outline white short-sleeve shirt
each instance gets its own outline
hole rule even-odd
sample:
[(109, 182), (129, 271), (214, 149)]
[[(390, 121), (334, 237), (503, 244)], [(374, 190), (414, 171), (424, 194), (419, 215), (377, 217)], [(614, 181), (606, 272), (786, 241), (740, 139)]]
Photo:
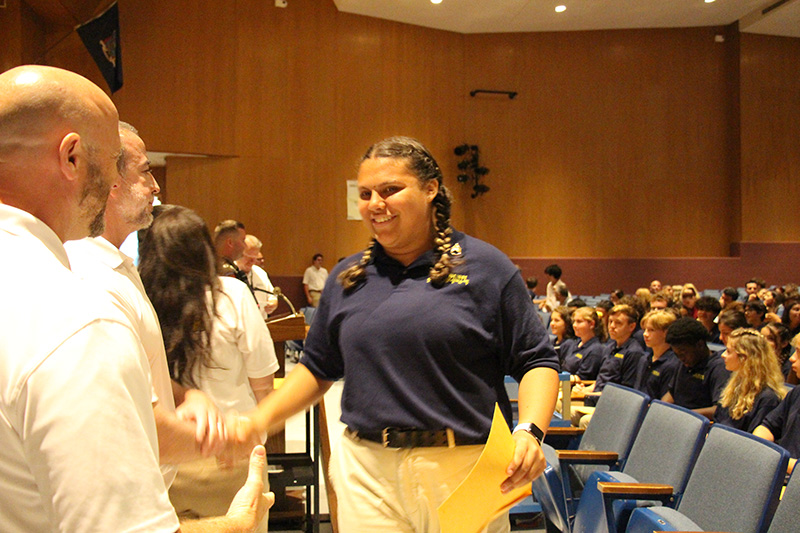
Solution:
[(56, 234), (42, 222), (26, 212), (0, 204), (0, 255), (26, 261), (23, 269), (18, 262), (0, 260), (0, 291), (4, 302), (0, 309), (0, 495), (0, 531), (7, 533), (39, 531), (109, 531), (174, 532), (180, 525), (170, 504), (158, 465), (158, 444), (152, 408), (149, 366), (144, 350), (125, 314), (102, 292), (71, 273), (66, 253)]
[[(279, 367), (271, 337), (249, 289), (244, 283), (234, 278), (220, 276), (221, 292), (217, 296), (216, 316), (214, 317), (211, 344), (213, 367), (195, 367), (195, 379), (199, 388), (212, 398), (223, 412), (234, 411), (245, 412), (256, 407), (255, 396), (250, 386), (249, 378), (259, 378), (274, 374)], [(209, 304), (211, 300), (209, 292), (208, 296)]]

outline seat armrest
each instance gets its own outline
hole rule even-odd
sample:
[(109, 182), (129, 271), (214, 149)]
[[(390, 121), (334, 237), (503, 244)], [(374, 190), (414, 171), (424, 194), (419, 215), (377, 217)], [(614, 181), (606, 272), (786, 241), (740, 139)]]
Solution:
[(618, 452), (587, 450), (556, 450), (557, 456), (560, 462), (575, 464), (607, 464), (611, 465), (616, 463), (619, 459)]
[(546, 432), (546, 435), (561, 436), (577, 436), (581, 435), (585, 432), (585, 428), (580, 428), (568, 426), (549, 426)]
[(646, 483), (623, 483), (607, 482), (597, 481), (597, 489), (602, 494), (603, 505), (608, 531), (617, 531), (618, 528), (613, 510), (613, 504), (615, 500), (656, 500), (665, 505), (674, 505), (674, 489), (671, 485)]
[(645, 496), (667, 495), (671, 496), (674, 492), (674, 486), (663, 484), (641, 483), (626, 483), (606, 482), (598, 481), (597, 486), (599, 491), (604, 494), (610, 494), (619, 495), (630, 498), (636, 498), (640, 495)]

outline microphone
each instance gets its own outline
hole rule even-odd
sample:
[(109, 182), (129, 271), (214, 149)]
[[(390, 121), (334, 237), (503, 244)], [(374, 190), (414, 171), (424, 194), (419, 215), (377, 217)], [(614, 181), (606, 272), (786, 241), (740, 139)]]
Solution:
[[(289, 299), (284, 295), (279, 287), (275, 286), (272, 293), (276, 296), (283, 299), (287, 303), (291, 310), (293, 315), (297, 315), (297, 311)], [(269, 291), (264, 291), (267, 292)]]

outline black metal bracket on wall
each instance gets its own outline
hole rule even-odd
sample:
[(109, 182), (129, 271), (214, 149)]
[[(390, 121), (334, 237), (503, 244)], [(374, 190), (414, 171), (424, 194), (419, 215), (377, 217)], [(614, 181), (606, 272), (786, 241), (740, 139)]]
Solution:
[(509, 99), (513, 99), (519, 94), (515, 91), (510, 91), (488, 90), (479, 89), (470, 91), (470, 97), (474, 97), (478, 94), (482, 93), (487, 94), (501, 94), (508, 95)]

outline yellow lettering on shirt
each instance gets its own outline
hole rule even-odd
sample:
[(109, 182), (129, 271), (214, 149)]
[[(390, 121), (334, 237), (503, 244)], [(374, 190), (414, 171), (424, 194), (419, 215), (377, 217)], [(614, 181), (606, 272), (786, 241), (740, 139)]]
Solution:
[[(445, 283), (448, 284), (457, 284), (468, 285), (469, 281), (468, 276), (463, 274), (449, 274), (449, 275)], [(427, 278), (427, 283), (431, 282), (431, 278)]]
[(652, 375), (656, 376), (660, 376), (660, 372), (656, 370), (653, 370), (652, 373)]
[(615, 358), (624, 359), (624, 354), (622, 353), (616, 353), (614, 356)]
[(700, 373), (696, 374), (692, 374), (694, 375), (692, 377), (701, 381), (704, 380), (704, 374), (699, 374)]
[(577, 353), (576, 355), (575, 353), (575, 357), (579, 359), (581, 359), (583, 356), (583, 354)]

